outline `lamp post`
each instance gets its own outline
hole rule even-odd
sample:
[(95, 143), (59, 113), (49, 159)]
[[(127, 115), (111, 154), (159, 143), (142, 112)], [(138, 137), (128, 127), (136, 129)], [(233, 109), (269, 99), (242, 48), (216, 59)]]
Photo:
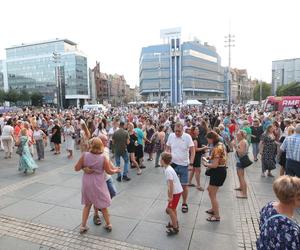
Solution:
[(225, 47), (228, 47), (228, 78), (227, 76), (228, 86), (227, 90), (228, 92), (228, 112), (231, 112), (231, 70), (230, 72), (231, 66), (231, 47), (232, 47), (236, 46), (234, 45), (235, 39), (234, 41), (235, 36), (229, 33), (228, 36), (225, 36)]
[(57, 113), (59, 113), (63, 103), (62, 102), (61, 84), (60, 77), (59, 62), (60, 64), (60, 54), (55, 52), (53, 52), (53, 60), (55, 64), (55, 73), (56, 85), (57, 103)]
[(158, 63), (159, 75), (159, 85), (158, 83), (159, 87), (158, 85), (159, 89), (159, 114), (161, 111), (161, 75), (162, 77), (161, 72), (161, 53), (154, 53), (154, 56), (158, 56), (158, 61), (159, 59)]

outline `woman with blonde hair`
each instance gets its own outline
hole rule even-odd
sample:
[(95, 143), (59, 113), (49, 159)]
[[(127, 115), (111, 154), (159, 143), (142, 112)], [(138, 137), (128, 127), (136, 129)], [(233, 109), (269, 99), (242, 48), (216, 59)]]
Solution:
[(83, 153), (81, 157), (75, 166), (75, 171), (79, 171), (87, 167), (93, 171), (89, 174), (85, 173), (84, 172), (82, 180), (82, 200), (81, 202), (84, 206), (82, 217), (82, 223), (80, 229), (80, 233), (85, 233), (88, 229), (87, 225), (86, 225), (90, 210), (92, 205), (94, 205), (96, 209), (101, 209), (106, 223), (105, 229), (110, 232), (112, 230), (112, 226), (110, 222), (110, 217), (108, 212), (108, 208), (111, 203), (111, 199), (109, 191), (106, 183), (104, 171), (108, 174), (112, 174), (119, 173), (120, 169), (112, 167), (111, 163), (103, 153), (104, 151), (104, 147), (102, 142), (100, 138), (94, 138), (90, 140), (90, 151)]
[(300, 178), (288, 176), (285, 175), (278, 178), (273, 184), (273, 190), (278, 200), (275, 202), (270, 202), (265, 206), (262, 209), (260, 213), (260, 221), (259, 225), (260, 233), (256, 244), (258, 250), (281, 249), (297, 250), (300, 249), (300, 226), (293, 220), (295, 209), (300, 208)]
[(80, 123), (80, 149), (82, 153), (88, 151), (89, 141), (89, 140), (91, 137), (91, 136), (90, 132), (84, 120), (81, 120)]
[(242, 166), (240, 159), (242, 157), (248, 154), (249, 145), (247, 139), (247, 133), (243, 130), (241, 130), (236, 134), (237, 140), (233, 145), (233, 146), (236, 151), (236, 158), (237, 164), (236, 162), (237, 173), (240, 185), (238, 188), (235, 188), (236, 191), (240, 191), (242, 195), (235, 196), (238, 198), (242, 198), (246, 199), (247, 197), (247, 184), (245, 178), (245, 166)]
[(22, 128), (20, 132), (20, 138), (18, 143), (16, 144), (18, 145), (17, 154), (21, 155), (20, 156), (19, 165), (18, 171), (22, 171), (26, 174), (28, 172), (32, 172), (33, 174), (38, 167), (33, 158), (30, 151), (29, 146), (29, 141), (28, 132), (26, 128)]

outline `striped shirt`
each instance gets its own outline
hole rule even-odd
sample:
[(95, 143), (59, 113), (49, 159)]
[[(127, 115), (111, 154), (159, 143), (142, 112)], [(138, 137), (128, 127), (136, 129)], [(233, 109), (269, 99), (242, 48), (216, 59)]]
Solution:
[(293, 135), (286, 137), (282, 144), (280, 148), (282, 151), (286, 152), (286, 158), (289, 159), (299, 162), (300, 162), (300, 134), (293, 134)]

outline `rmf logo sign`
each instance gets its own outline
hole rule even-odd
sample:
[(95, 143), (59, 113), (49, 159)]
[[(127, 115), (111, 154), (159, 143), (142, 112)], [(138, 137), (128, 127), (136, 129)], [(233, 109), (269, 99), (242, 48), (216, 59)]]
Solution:
[(282, 101), (283, 106), (298, 106), (300, 104), (300, 100), (283, 100), (283, 103)]

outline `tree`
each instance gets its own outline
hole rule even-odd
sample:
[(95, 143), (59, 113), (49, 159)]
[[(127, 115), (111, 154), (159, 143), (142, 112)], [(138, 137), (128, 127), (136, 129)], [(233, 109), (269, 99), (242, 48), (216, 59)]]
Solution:
[(19, 99), (20, 95), (18, 91), (14, 89), (10, 89), (6, 94), (5, 97), (5, 101), (8, 101), (12, 103), (16, 103)]
[(291, 83), (284, 85), (281, 86), (277, 88), (276, 95), (279, 96), (300, 96), (300, 82), (291, 82)]
[(31, 102), (33, 106), (41, 106), (43, 103), (43, 95), (39, 92), (35, 92), (31, 94)]
[[(262, 100), (266, 99), (266, 97), (271, 95), (271, 85), (267, 83), (263, 82), (262, 84), (261, 82), (262, 86)], [(261, 84), (257, 84), (254, 89), (253, 94), (253, 99), (257, 101), (261, 100), (260, 99), (260, 85)]]
[(31, 96), (30, 95), (27, 91), (28, 90), (23, 89), (20, 93), (20, 96), (19, 100), (23, 102), (29, 102), (31, 100)]
[(3, 104), (5, 101), (5, 96), (6, 94), (4, 90), (0, 90), (0, 104)]

